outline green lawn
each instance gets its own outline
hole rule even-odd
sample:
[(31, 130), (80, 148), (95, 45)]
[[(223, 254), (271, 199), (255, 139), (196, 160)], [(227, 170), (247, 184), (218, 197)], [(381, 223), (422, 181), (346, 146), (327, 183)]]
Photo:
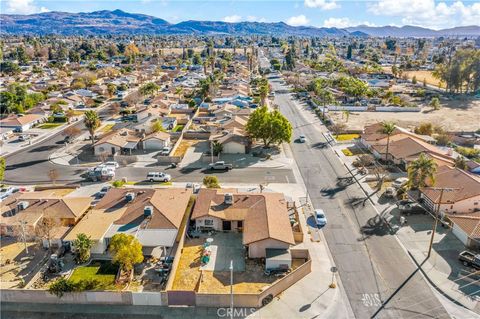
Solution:
[(60, 126), (66, 123), (45, 123), (39, 126), (40, 129), (52, 129)]
[(179, 132), (183, 130), (184, 126), (185, 125), (177, 125), (173, 128), (172, 132)]
[(338, 141), (349, 141), (355, 139), (360, 138), (360, 135), (358, 134), (341, 134), (335, 139)]
[(94, 289), (99, 290), (111, 290), (116, 289), (115, 284), (115, 278), (118, 270), (118, 266), (111, 263), (107, 261), (93, 261), (92, 263), (86, 266), (77, 267), (73, 272), (69, 279), (73, 282), (78, 282), (82, 280), (94, 280), (98, 281), (98, 286)]

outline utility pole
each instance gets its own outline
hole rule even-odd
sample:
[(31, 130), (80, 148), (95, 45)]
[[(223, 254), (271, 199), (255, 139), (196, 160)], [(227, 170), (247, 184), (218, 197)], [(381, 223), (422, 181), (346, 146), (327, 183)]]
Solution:
[(230, 268), (229, 266), (230, 274), (230, 311), (231, 309), (230, 314), (231, 318), (233, 319), (233, 311), (234, 307), (233, 296), (233, 260), (231, 260), (230, 263)]
[(210, 142), (210, 146), (211, 150), (210, 148), (211, 154), (211, 163), (213, 163), (213, 155), (214, 157), (213, 152), (213, 142)]
[(458, 188), (438, 188), (432, 187), (428, 189), (436, 190), (440, 190), (439, 202), (438, 203), (434, 218), (434, 223), (431, 236), (430, 241), (428, 252), (426, 259), (430, 257), (432, 249), (434, 237), (437, 228), (440, 210), (442, 202), (444, 191), (451, 191), (458, 190)]

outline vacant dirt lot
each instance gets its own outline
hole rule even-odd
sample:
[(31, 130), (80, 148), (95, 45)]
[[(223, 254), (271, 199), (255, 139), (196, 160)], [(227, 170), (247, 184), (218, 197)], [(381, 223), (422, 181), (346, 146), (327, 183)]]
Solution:
[(342, 112), (331, 112), (330, 115), (335, 122), (341, 123), (345, 123), (349, 129), (361, 130), (366, 125), (384, 121), (393, 121), (401, 127), (409, 128), (413, 128), (420, 123), (429, 122), (439, 126), (448, 131), (474, 131), (480, 129), (480, 100), (468, 100), (442, 101), (442, 105), (441, 109), (436, 111), (428, 106), (424, 107), (421, 112), (352, 112), (347, 123), (342, 118)]
[(432, 71), (423, 70), (419, 70), (417, 71), (406, 71), (404, 72), (407, 76), (410, 80), (411, 79), (415, 76), (416, 76), (418, 83), (423, 83), (424, 78), (426, 80), (427, 84), (436, 86), (438, 87), (440, 83), (439, 79), (435, 78), (432, 74)]

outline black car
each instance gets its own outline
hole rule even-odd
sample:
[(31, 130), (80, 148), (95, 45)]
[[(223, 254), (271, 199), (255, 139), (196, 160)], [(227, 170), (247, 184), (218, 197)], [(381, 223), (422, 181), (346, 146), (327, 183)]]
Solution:
[(427, 212), (425, 208), (418, 203), (414, 201), (410, 200), (401, 200), (396, 203), (397, 206), (402, 213), (411, 214), (426, 214)]

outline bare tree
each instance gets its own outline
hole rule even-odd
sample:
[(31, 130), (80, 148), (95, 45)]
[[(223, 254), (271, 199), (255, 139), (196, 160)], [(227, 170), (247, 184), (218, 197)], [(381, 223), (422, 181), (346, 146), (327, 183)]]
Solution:
[(102, 162), (106, 162), (109, 156), (110, 155), (106, 152), (103, 152), (99, 154), (99, 158)]
[(336, 137), (336, 138), (346, 129), (346, 125), (343, 123), (338, 123), (331, 125), (329, 128), (334, 134)]
[(46, 240), (48, 243), (48, 249), (51, 250), (51, 242), (54, 232), (55, 228), (58, 226), (58, 223), (54, 218), (50, 217), (43, 217), (37, 224), (35, 229), (35, 233), (38, 239), (43, 240), (41, 241)]
[(49, 169), (48, 176), (50, 180), (51, 180), (54, 185), (55, 185), (57, 180), (58, 180), (59, 174), (57, 170), (55, 169), (51, 169), (50, 171)]
[(71, 139), (75, 138), (77, 136), (81, 133), (81, 130), (77, 127), (75, 126), (71, 126), (66, 128), (62, 131), (62, 135), (67, 136)]

